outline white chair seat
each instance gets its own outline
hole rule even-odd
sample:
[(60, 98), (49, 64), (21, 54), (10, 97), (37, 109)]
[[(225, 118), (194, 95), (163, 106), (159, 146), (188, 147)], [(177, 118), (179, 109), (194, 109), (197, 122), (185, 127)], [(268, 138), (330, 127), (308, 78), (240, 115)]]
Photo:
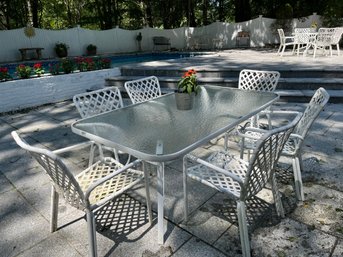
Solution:
[[(94, 189), (90, 195), (89, 199), (91, 206), (106, 198), (115, 194), (119, 194), (129, 189), (132, 185), (137, 183), (144, 179), (144, 172), (130, 168), (108, 180), (104, 183), (98, 186)], [(105, 177), (116, 172), (125, 166), (114, 159), (110, 157), (106, 157), (103, 159), (95, 163), (79, 174), (75, 177), (80, 186), (81, 190), (85, 193), (89, 188), (93, 184)]]
[[(222, 173), (220, 173), (202, 164), (197, 164), (199, 165), (192, 166), (187, 169), (187, 175), (191, 178), (199, 181), (208, 185), (209, 186), (214, 188), (221, 192), (227, 193), (233, 195), (235, 200), (239, 199), (241, 190), (240, 184), (236, 181)], [(238, 159), (224, 152), (216, 152), (210, 156), (207, 160), (207, 162), (225, 170), (227, 172), (237, 175), (243, 181), (245, 177), (248, 165), (248, 163), (242, 160)]]

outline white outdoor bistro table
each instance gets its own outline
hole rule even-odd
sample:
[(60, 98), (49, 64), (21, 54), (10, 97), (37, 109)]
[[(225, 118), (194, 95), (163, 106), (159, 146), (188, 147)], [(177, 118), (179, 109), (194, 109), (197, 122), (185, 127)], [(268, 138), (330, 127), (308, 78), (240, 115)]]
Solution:
[(173, 93), (162, 96), (146, 102), (140, 103), (80, 120), (72, 124), (72, 132), (104, 145), (115, 148), (158, 166), (157, 170), (158, 216), (158, 242), (164, 244), (163, 214), (164, 194), (164, 163), (181, 157), (227, 131), (270, 105), (279, 98), (278, 94), (267, 92), (247, 91), (231, 88), (212, 86), (204, 86), (195, 97), (193, 109), (185, 111), (176, 109), (175, 97)]

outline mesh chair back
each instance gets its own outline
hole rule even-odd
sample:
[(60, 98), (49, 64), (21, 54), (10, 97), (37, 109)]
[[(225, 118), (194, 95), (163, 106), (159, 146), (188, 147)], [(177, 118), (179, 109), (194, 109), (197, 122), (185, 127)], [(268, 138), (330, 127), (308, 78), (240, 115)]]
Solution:
[(73, 96), (73, 101), (82, 118), (86, 118), (94, 115), (113, 110), (123, 107), (123, 103), (121, 94), (119, 89), (115, 87), (108, 87), (106, 88), (90, 92), (80, 94)]
[(158, 78), (154, 76), (144, 78), (125, 82), (124, 86), (133, 104), (142, 102), (150, 100), (158, 97), (161, 96), (160, 84), (159, 83)]
[(73, 206), (81, 210), (85, 208), (84, 195), (79, 185), (70, 171), (58, 156), (52, 152), (48, 150), (36, 147), (31, 146), (23, 139), (19, 136), (17, 132), (13, 131), (12, 135), (18, 145), (23, 149), (29, 152), (38, 162), (42, 166), (45, 171), (50, 177), (59, 195), (63, 196), (66, 201)]
[(278, 81), (280, 77), (280, 73), (276, 71), (265, 71), (251, 70), (245, 69), (240, 72), (239, 79), (239, 83), (238, 88), (241, 89), (247, 90), (264, 91), (270, 91), (268, 92), (274, 91), (277, 85)]
[(249, 162), (249, 165), (244, 182), (244, 187), (242, 187), (241, 200), (245, 200), (255, 195), (262, 190), (265, 185), (268, 181), (276, 165), (284, 145), (288, 139), (298, 121), (300, 120), (301, 114), (299, 113), (293, 121), (287, 125), (270, 131), (260, 138), (255, 149), (252, 157)]
[(294, 31), (295, 38), (295, 42), (298, 44), (305, 44), (309, 42), (311, 37), (312, 37), (310, 33), (312, 33), (316, 32), (316, 28), (295, 28)]
[(334, 44), (335, 45), (339, 43), (343, 33), (343, 27), (337, 27), (336, 29), (335, 27), (333, 38), (332, 36), (332, 40), (331, 44)]
[(321, 46), (326, 47), (331, 45), (334, 37), (335, 32), (335, 28), (320, 28), (318, 31), (317, 37), (316, 38), (315, 43), (317, 46)]
[(310, 102), (305, 110), (301, 119), (297, 125), (294, 130), (294, 133), (300, 135), (304, 138), (308, 132), (308, 131), (313, 123), (324, 107), (328, 101), (330, 97), (326, 90), (323, 88), (319, 88), (315, 93), (312, 98)]

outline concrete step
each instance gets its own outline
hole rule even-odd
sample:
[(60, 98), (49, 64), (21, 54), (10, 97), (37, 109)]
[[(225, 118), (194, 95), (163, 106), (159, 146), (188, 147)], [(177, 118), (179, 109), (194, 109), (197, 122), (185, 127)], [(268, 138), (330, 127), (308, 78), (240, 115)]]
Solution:
[[(326, 79), (320, 78), (280, 78), (278, 86), (276, 91), (280, 96), (281, 101), (308, 102), (313, 95), (316, 89), (323, 87), (330, 93), (330, 102), (335, 103), (343, 103), (343, 78), (330, 78)], [(237, 87), (238, 82), (238, 78), (212, 78), (209, 77), (205, 78), (198, 78), (199, 85), (210, 84), (214, 84), (220, 86)], [(123, 86), (125, 81), (141, 78), (143, 76), (119, 76), (117, 77), (110, 77), (105, 80), (107, 86), (115, 86), (119, 87), (124, 95), (127, 95)], [(163, 92), (165, 93), (173, 91), (176, 89), (176, 84), (180, 77), (163, 77), (158, 77)]]

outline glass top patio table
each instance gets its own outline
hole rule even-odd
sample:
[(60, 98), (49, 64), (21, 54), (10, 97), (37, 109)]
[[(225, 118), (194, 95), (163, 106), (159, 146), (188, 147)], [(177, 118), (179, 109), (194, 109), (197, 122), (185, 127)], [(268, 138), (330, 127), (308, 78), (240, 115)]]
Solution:
[(202, 86), (200, 92), (195, 96), (193, 110), (180, 110), (176, 108), (175, 94), (171, 93), (146, 102), (128, 106), (124, 108), (80, 120), (72, 124), (72, 131), (80, 135), (102, 144), (130, 154), (140, 159), (151, 162), (163, 162), (173, 160), (188, 153), (194, 149), (206, 143), (267, 107), (279, 98), (277, 94), (268, 92), (247, 91), (231, 88), (215, 86)]
[(177, 110), (176, 105), (175, 94), (168, 94), (148, 101), (80, 120), (72, 124), (72, 131), (96, 142), (116, 149), (132, 155), (144, 161), (151, 162), (157, 165), (157, 204), (158, 220), (157, 224), (158, 234), (158, 243), (163, 244), (165, 239), (164, 214), (164, 162), (173, 160), (186, 154), (213, 139), (267, 107), (279, 98), (277, 94), (268, 92), (246, 91), (237, 89), (214, 86), (203, 86), (194, 99), (194, 105), (192, 110)]

